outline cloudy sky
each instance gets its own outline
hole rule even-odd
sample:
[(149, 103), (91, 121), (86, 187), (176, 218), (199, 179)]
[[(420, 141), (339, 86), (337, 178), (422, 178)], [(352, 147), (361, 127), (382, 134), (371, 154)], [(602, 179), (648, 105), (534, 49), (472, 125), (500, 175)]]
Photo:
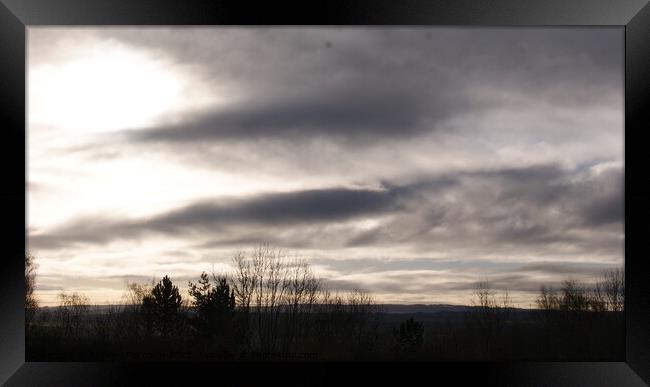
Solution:
[(203, 271), (227, 271), (234, 252), (265, 242), (307, 259), (333, 290), (368, 289), (380, 302), (468, 304), (475, 282), (486, 278), (496, 290), (507, 289), (518, 306), (529, 307), (541, 284), (556, 284), (567, 278), (588, 281), (605, 269), (623, 266), (623, 28), (34, 28), (28, 30), (28, 245), (40, 264), (37, 293), (43, 304), (53, 303), (60, 290), (84, 292), (96, 303), (115, 302), (122, 296), (126, 281), (145, 281), (168, 274), (183, 287)]

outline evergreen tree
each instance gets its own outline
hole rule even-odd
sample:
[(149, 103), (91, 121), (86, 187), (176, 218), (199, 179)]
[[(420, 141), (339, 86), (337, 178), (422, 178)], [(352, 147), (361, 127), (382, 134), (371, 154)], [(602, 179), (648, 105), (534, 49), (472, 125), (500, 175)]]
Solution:
[(393, 329), (393, 334), (400, 348), (409, 352), (419, 349), (423, 343), (424, 326), (423, 323), (415, 321), (412, 317), (400, 324), (399, 329)]
[(210, 282), (208, 276), (204, 271), (201, 275), (197, 285), (189, 281), (189, 293), (193, 298), (193, 306), (197, 313), (200, 320), (200, 326), (206, 334), (211, 335), (229, 330), (232, 317), (235, 307), (235, 298), (234, 291), (230, 289), (226, 278), (213, 276), (215, 283), (214, 287)]
[[(178, 289), (166, 275), (152, 290), (150, 295), (143, 297), (143, 307), (153, 318), (153, 322), (159, 329), (163, 336), (168, 336), (170, 331), (177, 319), (181, 306), (181, 297)], [(149, 331), (151, 331), (151, 319), (148, 325)]]

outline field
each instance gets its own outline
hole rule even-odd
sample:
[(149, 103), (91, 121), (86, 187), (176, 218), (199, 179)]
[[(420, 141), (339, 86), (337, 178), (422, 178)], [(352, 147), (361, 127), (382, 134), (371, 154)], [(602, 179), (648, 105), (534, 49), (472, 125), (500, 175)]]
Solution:
[[(488, 315), (478, 308), (468, 308), (464, 311), (449, 311), (410, 313), (390, 313), (350, 307), (333, 308), (317, 304), (314, 312), (300, 315), (298, 319), (290, 311), (280, 312), (277, 316), (249, 311), (247, 325), (242, 311), (233, 312), (228, 323), (222, 325), (222, 332), (207, 333), (196, 325), (197, 316), (189, 311), (178, 315), (168, 333), (163, 335), (148, 323), (146, 316), (126, 306), (115, 306), (93, 311), (86, 309), (73, 313), (57, 307), (38, 311), (27, 333), (27, 361), (113, 361), (182, 360), (285, 360), (292, 361), (345, 360), (484, 361), (499, 360), (586, 361), (619, 361), (624, 358), (624, 321), (622, 312), (586, 312), (545, 314), (538, 310), (500, 309)], [(375, 305), (372, 309), (381, 310), (381, 305)]]

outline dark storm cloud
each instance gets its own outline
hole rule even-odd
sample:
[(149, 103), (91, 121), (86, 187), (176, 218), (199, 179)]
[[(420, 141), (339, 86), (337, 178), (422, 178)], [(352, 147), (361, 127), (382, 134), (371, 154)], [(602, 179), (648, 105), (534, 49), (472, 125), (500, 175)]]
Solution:
[[(553, 164), (512, 169), (473, 171), (419, 180), (411, 184), (382, 183), (382, 189), (352, 189), (338, 188), (257, 195), (242, 199), (206, 200), (143, 219), (120, 219), (105, 217), (77, 219), (50, 232), (30, 235), (29, 243), (42, 248), (54, 248), (77, 243), (103, 244), (118, 239), (137, 239), (153, 233), (185, 237), (190, 236), (203, 237), (217, 235), (197, 244), (203, 248), (270, 242), (281, 247), (304, 248), (371, 247), (405, 245), (422, 252), (466, 248), (469, 239), (473, 249), (492, 252), (523, 248), (548, 249), (569, 244), (581, 250), (594, 252), (609, 248), (620, 249), (619, 243), (605, 234), (595, 238), (598, 227), (622, 224), (622, 214), (609, 209), (622, 207), (622, 195), (614, 195), (618, 188), (610, 186), (622, 176), (622, 168), (611, 168), (597, 174), (563, 169)], [(360, 229), (344, 221), (385, 215), (391, 215), (370, 229)]]
[(451, 106), (424, 104), (421, 95), (405, 93), (404, 91), (380, 91), (370, 90), (339, 90), (336, 95), (319, 95), (317, 91), (312, 95), (293, 100), (274, 100), (262, 102), (253, 101), (232, 107), (225, 107), (218, 111), (194, 117), (187, 122), (172, 125), (129, 131), (125, 134), (131, 139), (136, 141), (173, 142), (183, 143), (216, 140), (267, 138), (291, 140), (303, 140), (315, 137), (343, 138), (347, 140), (393, 138), (431, 130), (436, 121), (448, 116), (452, 111)]
[(169, 56), (180, 63), (191, 63), (207, 74), (208, 82), (235, 90), (239, 96), (209, 111), (188, 115), (182, 119), (135, 131), (126, 132), (127, 139), (173, 145), (214, 141), (266, 138), (295, 141), (304, 141), (313, 137), (327, 137), (345, 143), (352, 140), (379, 141), (437, 132), (447, 119), (504, 105), (503, 92), (513, 92), (536, 102), (545, 101), (558, 106), (583, 106), (609, 98), (611, 89), (621, 88), (622, 77), (615, 72), (622, 64), (621, 33), (609, 29), (589, 30), (567, 29), (520, 29), (515, 33), (510, 29), (398, 29), (274, 29), (243, 30), (227, 28), (223, 29), (140, 30), (100, 31), (99, 35)]
[(148, 223), (155, 228), (164, 229), (170, 226), (218, 222), (252, 222), (282, 224), (286, 223), (341, 220), (360, 215), (376, 213), (397, 209), (394, 200), (390, 192), (385, 191), (342, 189), (325, 189), (263, 195), (247, 200), (239, 200), (223, 205), (212, 203), (200, 203), (170, 213), (159, 217)]
[(605, 171), (601, 173), (593, 179), (582, 182), (579, 185), (578, 194), (589, 199), (577, 204), (586, 224), (591, 226), (604, 225), (615, 223), (621, 223), (624, 219), (624, 186), (623, 184), (624, 172), (622, 168), (616, 168)]
[(621, 222), (624, 217), (624, 197), (622, 193), (615, 192), (607, 196), (591, 201), (583, 208), (583, 215), (586, 223), (595, 225), (606, 224)]
[(339, 221), (349, 219), (356, 216), (378, 214), (399, 209), (399, 203), (396, 196), (389, 191), (342, 189), (312, 190), (261, 195), (246, 199), (232, 199), (221, 202), (204, 201), (147, 219), (135, 220), (116, 219), (105, 216), (95, 218), (89, 217), (75, 220), (47, 234), (30, 236), (29, 244), (40, 247), (54, 247), (78, 243), (108, 243), (115, 239), (128, 239), (141, 237), (145, 233), (153, 231), (171, 234), (182, 234), (194, 231), (218, 230), (233, 224), (262, 224), (282, 226), (314, 222)]
[(528, 167), (486, 171), (465, 171), (433, 182), (448, 181), (443, 192), (425, 189), (430, 183), (423, 181), (413, 185), (394, 188), (395, 192), (401, 192), (402, 198), (409, 198), (408, 205), (409, 213), (393, 219), (367, 230), (350, 230), (344, 245), (350, 247), (359, 247), (389, 245), (398, 243), (421, 247), (424, 251), (435, 249), (445, 251), (452, 247), (464, 247), (469, 239), (476, 249), (486, 251), (500, 251), (526, 248), (535, 251), (559, 248), (569, 245), (584, 251), (620, 251), (621, 247), (616, 234), (610, 234), (618, 229), (622, 232), (623, 213), (622, 185), (617, 184), (622, 177), (622, 167), (613, 167), (599, 173), (562, 169), (554, 164)]
[(490, 171), (469, 172), (468, 174), (478, 177), (485, 178), (494, 178), (506, 180), (521, 184), (546, 184), (564, 176), (566, 172), (557, 164), (545, 164), (541, 165), (534, 165), (526, 167), (513, 167)]
[[(267, 28), (198, 28), (93, 30), (100, 38), (116, 40), (143, 49), (170, 56), (180, 61), (202, 66), (212, 75), (234, 80), (252, 90), (269, 91), (267, 84), (284, 84), (290, 79), (301, 81), (290, 84), (292, 90), (309, 89), (315, 84), (328, 84), (321, 81), (339, 78), (345, 80), (379, 80), (381, 85), (414, 85), (416, 78), (429, 85), (439, 83), (443, 75), (455, 75), (454, 81), (473, 81), (484, 76), (483, 82), (502, 83), (507, 80), (520, 82), (519, 88), (537, 85), (542, 88), (549, 87), (548, 80), (583, 84), (589, 86), (586, 81), (618, 82), (623, 58), (622, 42), (623, 38), (622, 28), (443, 28), (439, 27), (407, 28)], [(570, 94), (579, 91), (569, 87), (565, 91)], [(306, 75), (302, 72), (307, 69), (316, 70)], [(397, 80), (385, 75), (400, 75)], [(451, 71), (438, 74), (438, 69)], [(387, 70), (403, 70), (392, 73)]]
[(605, 224), (623, 222), (623, 168), (619, 166), (612, 166), (600, 172), (562, 169), (556, 165), (545, 165), (526, 168), (507, 169), (475, 175), (481, 179), (487, 178), (499, 183), (500, 187), (498, 191), (497, 202), (514, 210), (520, 207), (522, 214), (529, 210), (535, 210), (532, 215), (539, 215), (539, 211), (545, 211), (549, 209), (555, 209), (563, 213), (565, 217), (574, 217), (582, 222), (584, 226), (595, 227)]
[[(179, 87), (170, 109), (152, 110), (152, 118), (121, 123), (100, 132), (48, 131), (60, 117), (30, 127), (30, 176), (39, 184), (26, 186), (34, 201), (27, 241), (43, 259), (44, 290), (78, 287), (123, 289), (126, 281), (150, 282), (149, 274), (176, 274), (174, 281), (187, 282), (194, 270), (209, 269), (210, 262), (223, 266), (230, 252), (265, 242), (307, 258), (336, 291), (363, 288), (402, 301), (445, 295), (463, 301), (485, 277), (495, 290), (537, 294), (541, 282), (556, 286), (569, 276), (584, 281), (621, 261), (623, 252), (623, 173), (621, 147), (623, 28), (134, 28), (30, 30), (30, 68), (64, 69), (98, 47), (111, 47), (134, 59), (133, 68), (146, 65)], [(154, 215), (143, 217), (126, 217), (134, 208)], [(244, 191), (251, 195), (220, 199), (224, 193)], [(103, 203), (75, 199), (95, 195)], [(110, 65), (101, 54), (96, 65)], [(98, 215), (79, 216), (90, 208)]]

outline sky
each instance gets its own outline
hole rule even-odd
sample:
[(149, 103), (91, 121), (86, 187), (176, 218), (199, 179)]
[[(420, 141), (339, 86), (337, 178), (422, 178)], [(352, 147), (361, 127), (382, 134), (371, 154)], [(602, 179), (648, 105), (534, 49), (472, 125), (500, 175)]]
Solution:
[(367, 290), (381, 303), (469, 304), (477, 282), (487, 280), (498, 294), (506, 291), (517, 306), (530, 307), (542, 284), (558, 286), (563, 280), (593, 281), (603, 270), (624, 266), (624, 201), (623, 28), (324, 28), (162, 27), (136, 28), (29, 27), (28, 31), (27, 242), (39, 265), (36, 294), (44, 306), (54, 304), (60, 291), (85, 293), (94, 304), (119, 302), (128, 281), (145, 282), (168, 275), (183, 289), (203, 271), (228, 272), (234, 253), (265, 243), (306, 260), (332, 291)]

